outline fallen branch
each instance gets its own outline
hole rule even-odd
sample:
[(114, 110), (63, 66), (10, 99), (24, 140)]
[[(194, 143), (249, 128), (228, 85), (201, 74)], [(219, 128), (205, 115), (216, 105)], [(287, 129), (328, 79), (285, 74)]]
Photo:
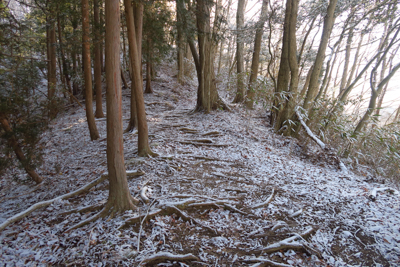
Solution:
[(78, 189), (77, 190), (49, 200), (40, 202), (33, 205), (29, 208), (11, 217), (4, 222), (0, 225), (0, 231), (4, 230), (7, 226), (26, 217), (34, 211), (41, 208), (46, 207), (57, 201), (64, 200), (73, 197), (82, 193), (89, 190), (91, 188), (104, 181), (107, 177), (106, 175), (101, 175), (101, 177)]
[[(295, 112), (299, 120), (309, 137), (315, 141), (321, 148), (323, 150), (328, 150), (326, 145), (312, 132), (303, 120), (298, 108), (295, 108)], [(348, 171), (346, 167), (337, 155), (331, 154), (335, 159), (336, 160), (339, 167), (344, 173), (348, 173)]]
[(303, 213), (303, 209), (301, 209), (295, 212), (288, 216), (291, 218), (292, 218), (296, 217), (302, 214)]
[(158, 252), (158, 253), (147, 258), (146, 258), (140, 262), (140, 265), (145, 264), (153, 264), (157, 263), (161, 261), (167, 260), (174, 261), (190, 261), (194, 260), (198, 261), (200, 259), (192, 254), (178, 255), (180, 254), (173, 254), (169, 252)]
[(140, 196), (145, 203), (149, 203), (150, 201), (150, 200), (146, 195), (146, 194), (149, 189), (147, 186), (143, 186), (140, 192)]
[(296, 107), (295, 112), (299, 120), (303, 127), (306, 131), (309, 137), (313, 139), (323, 150), (327, 147), (326, 146), (318, 137), (316, 137), (303, 120), (298, 108), (297, 109)]
[(258, 204), (257, 204), (251, 207), (254, 209), (260, 208), (268, 205), (273, 199), (276, 193), (274, 188), (273, 187), (272, 192), (270, 196), (265, 202)]
[(221, 133), (217, 131), (213, 131), (209, 132), (202, 134), (202, 136), (217, 136), (221, 135)]
[(384, 187), (386, 188), (374, 188), (370, 193), (368, 197), (370, 200), (375, 201), (377, 196), (377, 192), (388, 191), (393, 194), (399, 195), (399, 191), (396, 190), (388, 187)]

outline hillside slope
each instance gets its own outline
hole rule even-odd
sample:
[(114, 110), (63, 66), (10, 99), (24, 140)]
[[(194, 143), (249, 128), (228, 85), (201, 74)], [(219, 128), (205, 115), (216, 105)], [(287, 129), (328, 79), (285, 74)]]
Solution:
[[(133, 133), (124, 134), (126, 169), (145, 173), (128, 181), (132, 194), (138, 197), (144, 186), (150, 201), (139, 205), (140, 209), (111, 219), (103, 219), (67, 233), (68, 228), (98, 212), (99, 204), (106, 203), (108, 191), (106, 181), (93, 188), (87, 193), (48, 206), (9, 226), (0, 233), (0, 262), (7, 266), (136, 266), (140, 263), (149, 266), (275, 266), (398, 266), (400, 257), (400, 199), (397, 190), (378, 191), (373, 202), (370, 195), (376, 189), (394, 186), (372, 183), (351, 173), (343, 173), (334, 165), (330, 165), (322, 157), (313, 164), (305, 155), (297, 141), (276, 135), (269, 126), (263, 110), (247, 111), (236, 105), (231, 112), (217, 111), (210, 114), (190, 113), (195, 104), (195, 86), (178, 86), (165, 69), (154, 83), (154, 95), (145, 95), (151, 146), (161, 156), (154, 158), (136, 158), (137, 135)], [(100, 177), (106, 170), (106, 123), (104, 119), (96, 121), (101, 137), (98, 141), (90, 142), (84, 111), (81, 107), (72, 107), (50, 124), (50, 130), (43, 134), (45, 164), (37, 171), (46, 179), (41, 185), (34, 187), (20, 170), (11, 170), (0, 180), (0, 222), (40, 201), (47, 200), (72, 191)], [(123, 108), (126, 124), (129, 114), (129, 90), (124, 90)], [(98, 205), (91, 209), (69, 212), (89, 205)]]

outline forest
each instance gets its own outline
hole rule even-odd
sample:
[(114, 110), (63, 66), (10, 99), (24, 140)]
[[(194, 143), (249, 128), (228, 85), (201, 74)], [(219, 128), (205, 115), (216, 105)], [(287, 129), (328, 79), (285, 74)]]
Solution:
[(114, 0), (0, 0), (0, 266), (327, 266), (398, 266), (400, 262), (400, 92), (398, 86), (400, 79), (400, 0), (394, 0)]

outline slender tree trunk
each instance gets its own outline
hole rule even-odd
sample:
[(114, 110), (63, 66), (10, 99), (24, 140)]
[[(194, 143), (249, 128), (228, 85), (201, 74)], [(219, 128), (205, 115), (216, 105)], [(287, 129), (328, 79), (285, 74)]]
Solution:
[[(133, 18), (133, 14), (132, 5), (130, 0), (124, 0), (127, 23), (128, 33), (129, 50), (130, 60), (133, 72), (133, 76), (132, 85), (134, 85), (135, 90), (132, 89), (132, 94), (134, 94), (136, 99), (136, 109), (138, 132), (138, 155), (143, 157), (151, 155), (152, 156), (156, 156), (157, 154), (152, 152), (149, 145), (148, 136), (148, 128), (146, 118), (145, 107), (143, 93), (143, 81), (141, 77), (141, 58), (138, 57), (139, 51), (137, 44), (138, 37), (136, 35), (136, 27), (135, 22)], [(139, 13), (143, 14), (143, 5)], [(137, 20), (142, 21), (142, 19), (137, 18)]]
[(152, 41), (149, 35), (147, 38), (147, 45), (148, 51), (147, 51), (146, 70), (146, 84), (145, 93), (151, 94), (153, 91), (151, 86), (152, 68), (152, 52), (153, 50), (152, 45)]
[(371, 81), (371, 96), (368, 108), (364, 115), (357, 125), (353, 133), (353, 136), (357, 136), (363, 129), (366, 126), (371, 115), (374, 111), (376, 107), (376, 102), (378, 97), (381, 93), (386, 84), (387, 84), (394, 75), (396, 72), (400, 67), (400, 63), (398, 63), (389, 73), (378, 85), (375, 90), (373, 83)]
[(10, 145), (13, 149), (18, 159), (24, 168), (27, 173), (37, 184), (41, 183), (43, 179), (35, 172), (34, 168), (30, 165), (25, 156), (20, 146), (16, 137), (13, 132), (5, 115), (1, 113), (0, 114), (0, 123), (4, 131), (7, 133), (8, 137), (8, 141)]
[(102, 69), (101, 55), (102, 51), (101, 50), (101, 32), (100, 19), (99, 0), (94, 0), (93, 4), (94, 6), (94, 35), (95, 39), (94, 46), (94, 78), (96, 97), (96, 107), (95, 118), (103, 118), (104, 116), (102, 105), (102, 74), (101, 67)]
[(265, 22), (267, 18), (268, 8), (268, 4), (269, 0), (262, 0), (261, 14), (259, 20), (257, 24), (256, 34), (255, 35), (254, 48), (252, 60), (251, 71), (247, 93), (246, 106), (249, 108), (253, 108), (255, 93), (255, 91), (253, 87), (255, 82), (257, 78), (260, 58), (261, 45), (262, 37), (264, 30), (263, 30)]
[(121, 73), (120, 71), (122, 82), (123, 82), (123, 86), (124, 88), (128, 88), (129, 86), (125, 77), (124, 73), (122, 69), (122, 65), (121, 68)]
[(308, 113), (313, 103), (313, 101), (318, 92), (319, 86), (319, 82), (318, 80), (321, 70), (325, 57), (325, 53), (329, 40), (331, 34), (335, 19), (334, 13), (336, 6), (338, 0), (330, 0), (327, 11), (327, 13), (324, 19), (324, 23), (322, 35), (316, 59), (315, 58), (314, 67), (310, 78), (310, 82), (309, 86), (304, 103), (303, 104), (303, 109)]
[(70, 99), (70, 103), (73, 103), (74, 100), (72, 94), (73, 94), (72, 90), (71, 81), (69, 74), (69, 69), (65, 55), (63, 43), (62, 34), (62, 30), (59, 13), (57, 16), (57, 24), (58, 28), (59, 42), (61, 57), (62, 61), (63, 73), (65, 77), (65, 81), (67, 86), (67, 89), (70, 93), (71, 94)]
[(106, 60), (107, 64), (106, 71), (106, 97), (107, 115), (106, 119), (107, 127), (107, 163), (109, 178), (109, 195), (106, 207), (112, 207), (112, 213), (117, 213), (136, 208), (133, 203), (133, 199), (130, 193), (127, 181), (124, 161), (123, 144), (122, 105), (122, 98), (120, 72), (120, 6), (118, 0), (105, 0), (106, 24)]
[[(176, 4), (177, 20), (177, 64), (178, 72), (177, 77), (178, 83), (183, 84), (184, 82), (184, 70), (185, 72), (184, 63), (184, 56), (186, 43), (184, 41), (184, 34), (185, 34), (183, 29), (184, 27), (182, 18), (182, 14), (183, 10), (179, 10), (179, 4)], [(176, 0), (179, 1), (184, 1), (182, 0)], [(146, 84), (146, 88), (147, 90), (147, 86)]]
[(55, 96), (56, 98), (56, 85), (57, 81), (56, 72), (57, 72), (56, 67), (56, 37), (55, 24), (54, 11), (50, 11), (50, 15), (48, 20), (49, 24), (48, 35), (48, 97), (50, 106), (49, 107), (49, 118), (54, 119), (58, 112), (56, 101)]
[(89, 15), (89, 0), (82, 0), (82, 46), (83, 66), (84, 70), (85, 92), (85, 102), (87, 121), (89, 129), (91, 141), (99, 139), (99, 133), (98, 133), (93, 112), (92, 97), (92, 74), (91, 69), (90, 46), (90, 38)]
[(232, 103), (239, 103), (243, 101), (245, 97), (245, 86), (244, 79), (245, 79), (244, 64), (244, 16), (245, 0), (238, 0), (238, 5), (236, 18), (237, 44), (236, 55), (237, 77), (237, 88), (236, 95)]

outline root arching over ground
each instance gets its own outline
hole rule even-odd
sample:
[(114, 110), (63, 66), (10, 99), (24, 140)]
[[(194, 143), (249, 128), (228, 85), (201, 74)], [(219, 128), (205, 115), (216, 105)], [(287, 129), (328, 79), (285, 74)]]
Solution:
[[(400, 256), (396, 251), (400, 237), (395, 226), (400, 220), (397, 210), (400, 203), (398, 192), (389, 185), (382, 186), (364, 181), (362, 177), (342, 172), (337, 165), (329, 165), (324, 162), (310, 163), (304, 156), (302, 148), (298, 146), (296, 140), (275, 135), (269, 126), (264, 111), (257, 108), (251, 112), (234, 105), (231, 112), (213, 111), (209, 114), (190, 112), (195, 105), (196, 86), (178, 85), (163, 69), (154, 82), (154, 95), (146, 95), (146, 108), (151, 149), (160, 157), (141, 158), (137, 156), (137, 135), (133, 132), (124, 133), (125, 162), (127, 171), (129, 190), (138, 208), (114, 215), (107, 204), (108, 196), (105, 155), (105, 120), (96, 121), (101, 136), (100, 140), (91, 142), (84, 121), (84, 110), (78, 106), (67, 111), (65, 115), (52, 123), (42, 139), (47, 162), (38, 170), (44, 178), (43, 184), (33, 191), (23, 180), (23, 174), (13, 170), (0, 183), (0, 228), (0, 262), (34, 264), (90, 266), (101, 262), (106, 265), (155, 266), (162, 264), (166, 266), (323, 266), (358, 265), (371, 266), (377, 263), (388, 266), (397, 262)], [(129, 118), (129, 93), (123, 99), (124, 118)]]

